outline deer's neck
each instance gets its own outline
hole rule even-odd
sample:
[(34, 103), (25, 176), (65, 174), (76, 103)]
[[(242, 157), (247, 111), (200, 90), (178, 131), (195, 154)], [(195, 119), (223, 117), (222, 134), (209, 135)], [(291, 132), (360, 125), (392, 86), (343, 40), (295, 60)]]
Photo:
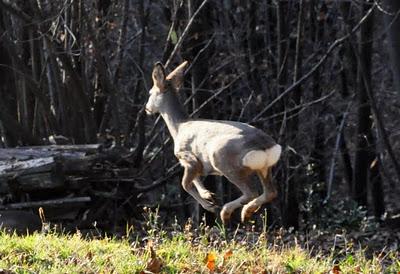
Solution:
[(188, 120), (188, 116), (183, 107), (176, 96), (177, 95), (171, 94), (166, 94), (165, 103), (163, 106), (160, 110), (160, 113), (165, 122), (172, 137), (175, 140), (178, 133), (179, 125), (184, 122)]

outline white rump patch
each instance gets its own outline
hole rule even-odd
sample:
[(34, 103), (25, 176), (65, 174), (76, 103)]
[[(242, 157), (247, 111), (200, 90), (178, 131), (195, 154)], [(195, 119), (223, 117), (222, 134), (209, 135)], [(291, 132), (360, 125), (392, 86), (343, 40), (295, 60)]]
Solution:
[(265, 151), (261, 150), (254, 150), (249, 152), (243, 157), (242, 164), (254, 170), (256, 170), (263, 169), (267, 164), (267, 155)]
[(272, 166), (276, 164), (280, 158), (282, 150), (282, 148), (280, 145), (276, 144), (276, 145), (269, 149), (268, 149), (265, 151), (267, 155), (267, 164), (268, 166)]
[(275, 165), (279, 159), (281, 154), (282, 149), (280, 145), (277, 144), (270, 148), (265, 150), (254, 150), (249, 152), (243, 157), (242, 164), (245, 166), (250, 168), (254, 170), (258, 170)]

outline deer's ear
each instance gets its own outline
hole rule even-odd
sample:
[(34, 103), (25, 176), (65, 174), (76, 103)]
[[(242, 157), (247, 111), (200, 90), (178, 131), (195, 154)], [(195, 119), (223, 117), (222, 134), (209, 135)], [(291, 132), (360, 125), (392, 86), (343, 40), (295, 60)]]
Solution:
[(157, 62), (154, 66), (152, 74), (152, 77), (154, 85), (158, 87), (161, 90), (159, 91), (164, 91), (165, 89), (165, 84), (166, 80), (165, 71), (163, 66), (161, 62)]
[(172, 86), (177, 90), (179, 90), (183, 84), (184, 80), (185, 69), (188, 63), (189, 62), (185, 61), (181, 64), (166, 77), (167, 80), (171, 82)]

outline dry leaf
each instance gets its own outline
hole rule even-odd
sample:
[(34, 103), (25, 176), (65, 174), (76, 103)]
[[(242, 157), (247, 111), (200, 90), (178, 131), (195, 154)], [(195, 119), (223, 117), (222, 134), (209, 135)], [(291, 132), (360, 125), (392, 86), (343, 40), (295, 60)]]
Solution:
[(148, 245), (149, 248), (151, 253), (151, 257), (149, 261), (147, 262), (145, 270), (154, 273), (160, 273), (163, 263), (161, 259), (157, 256), (155, 251), (154, 250), (151, 241)]
[(267, 271), (262, 269), (263, 268), (257, 267), (256, 267), (252, 269), (251, 272), (253, 274), (267, 274)]
[(60, 37), (60, 41), (63, 42), (64, 42), (66, 35), (63, 33), (61, 33), (59, 37)]
[(224, 257), (224, 260), (226, 260), (233, 255), (233, 252), (230, 248), (227, 252), (226, 250), (226, 254), (225, 252), (223, 259)]
[(88, 260), (92, 260), (93, 259), (93, 255), (91, 251), (88, 251), (86, 255), (86, 257)]
[(216, 254), (213, 252), (211, 252), (207, 254), (206, 259), (206, 266), (210, 271), (214, 271), (215, 269)]
[(354, 270), (355, 273), (362, 273), (361, 268), (359, 265), (357, 265)]
[(329, 273), (332, 274), (340, 274), (342, 273), (340, 268), (339, 265), (335, 265)]
[(219, 269), (223, 267), (228, 259), (230, 258), (228, 257), (231, 257), (233, 253), (231, 249), (230, 249), (226, 251), (223, 257), (223, 259), (218, 266)]
[(379, 159), (375, 158), (370, 165), (370, 169), (373, 169), (374, 168), (378, 161), (378, 160)]

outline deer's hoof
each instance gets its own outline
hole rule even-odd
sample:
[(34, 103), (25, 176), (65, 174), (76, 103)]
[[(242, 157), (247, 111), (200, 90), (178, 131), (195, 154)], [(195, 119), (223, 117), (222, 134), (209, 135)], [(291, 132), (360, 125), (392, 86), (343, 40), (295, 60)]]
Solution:
[(213, 203), (210, 203), (209, 205), (202, 207), (206, 210), (213, 213), (217, 213), (220, 209), (221, 208)]
[(224, 225), (228, 224), (230, 220), (231, 216), (231, 212), (229, 212), (224, 208), (223, 208), (220, 213), (220, 217)]
[(215, 194), (207, 190), (200, 192), (200, 196), (204, 199), (212, 203), (215, 203), (214, 199), (215, 195)]
[(253, 214), (255, 212), (259, 209), (259, 206), (251, 202), (247, 204), (243, 207), (243, 208), (241, 212), (241, 221), (244, 222), (250, 218)]

